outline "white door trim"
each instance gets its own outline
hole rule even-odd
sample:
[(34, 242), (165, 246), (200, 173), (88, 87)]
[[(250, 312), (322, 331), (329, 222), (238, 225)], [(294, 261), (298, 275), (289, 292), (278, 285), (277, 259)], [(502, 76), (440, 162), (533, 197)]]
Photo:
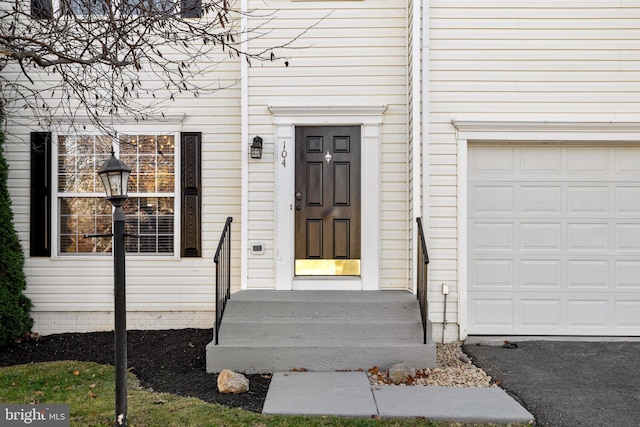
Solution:
[[(275, 154), (275, 220), (276, 224), (275, 249), (276, 290), (316, 289), (320, 286), (324, 289), (379, 290), (380, 250), (380, 147), (381, 141), (380, 126), (387, 106), (270, 106), (269, 109), (273, 115)], [(346, 280), (342, 278), (326, 281), (294, 279), (294, 231), (295, 129), (295, 125), (361, 125), (362, 210), (361, 275), (360, 280)]]

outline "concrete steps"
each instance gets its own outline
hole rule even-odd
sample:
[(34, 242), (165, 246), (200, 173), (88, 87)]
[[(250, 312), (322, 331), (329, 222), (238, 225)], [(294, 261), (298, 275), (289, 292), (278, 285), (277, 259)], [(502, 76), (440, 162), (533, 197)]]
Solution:
[(368, 369), (374, 366), (384, 368), (399, 362), (406, 362), (418, 368), (435, 367), (435, 343), (423, 344), (419, 306), (414, 294), (398, 291), (374, 292), (338, 291), (242, 291), (233, 295), (227, 304), (219, 335), (219, 345), (209, 344), (206, 349), (207, 372), (220, 372), (223, 368), (248, 373), (287, 371), (295, 368), (313, 371), (326, 371)]

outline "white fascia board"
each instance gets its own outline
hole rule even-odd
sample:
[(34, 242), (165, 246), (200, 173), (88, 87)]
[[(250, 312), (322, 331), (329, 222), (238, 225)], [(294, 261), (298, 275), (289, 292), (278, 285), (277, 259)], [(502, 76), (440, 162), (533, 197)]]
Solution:
[(380, 124), (382, 120), (382, 116), (388, 107), (388, 105), (370, 106), (278, 106), (272, 105), (268, 107), (273, 116), (273, 124), (289, 123), (294, 121), (299, 125), (314, 124), (318, 125), (327, 124), (333, 125), (340, 124)]
[(590, 121), (502, 121), (452, 120), (452, 124), (456, 130), (456, 136), (458, 140), (476, 141), (508, 141), (512, 142), (523, 141), (574, 141), (578, 142), (599, 141), (640, 141), (640, 122)]

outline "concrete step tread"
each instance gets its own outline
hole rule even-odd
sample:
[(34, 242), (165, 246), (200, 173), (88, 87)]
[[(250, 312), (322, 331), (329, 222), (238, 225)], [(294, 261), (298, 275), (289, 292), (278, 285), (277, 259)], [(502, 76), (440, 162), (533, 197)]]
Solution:
[(417, 298), (414, 294), (404, 291), (383, 291), (377, 292), (355, 291), (284, 291), (262, 290), (244, 290), (232, 294), (230, 301), (282, 302), (317, 302), (321, 303), (334, 302), (352, 302), (373, 303), (396, 302), (417, 302)]
[[(403, 348), (419, 346), (425, 346), (422, 341), (422, 337), (417, 337), (413, 340), (367, 339), (360, 340), (344, 339), (302, 339), (298, 338), (282, 339), (244, 339), (240, 338), (234, 339), (226, 339), (212, 348), (219, 347), (243, 347), (256, 348), (303, 347), (334, 347), (355, 348), (370, 347), (387, 348), (392, 347), (399, 348)], [(432, 342), (425, 345), (435, 345)]]
[(225, 313), (222, 321), (222, 325), (229, 324), (246, 324), (255, 323), (262, 324), (266, 323), (287, 324), (348, 324), (397, 324), (401, 325), (422, 324), (420, 317), (412, 315), (408, 316), (372, 317), (300, 317), (290, 316), (266, 317), (257, 316), (253, 317), (242, 314)]

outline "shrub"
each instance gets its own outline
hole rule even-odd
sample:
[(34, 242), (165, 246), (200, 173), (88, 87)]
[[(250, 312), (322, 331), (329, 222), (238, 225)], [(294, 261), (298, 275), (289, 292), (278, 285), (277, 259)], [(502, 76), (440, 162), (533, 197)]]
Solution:
[[(13, 223), (13, 214), (11, 208), (11, 201), (8, 189), (8, 166), (4, 154), (4, 134), (0, 128), (0, 348), (15, 343), (19, 337), (30, 331), (34, 321), (30, 318), (31, 300), (22, 293), (26, 288), (26, 278), (24, 272), (24, 252)], [(0, 127), (3, 121), (0, 116)]]

